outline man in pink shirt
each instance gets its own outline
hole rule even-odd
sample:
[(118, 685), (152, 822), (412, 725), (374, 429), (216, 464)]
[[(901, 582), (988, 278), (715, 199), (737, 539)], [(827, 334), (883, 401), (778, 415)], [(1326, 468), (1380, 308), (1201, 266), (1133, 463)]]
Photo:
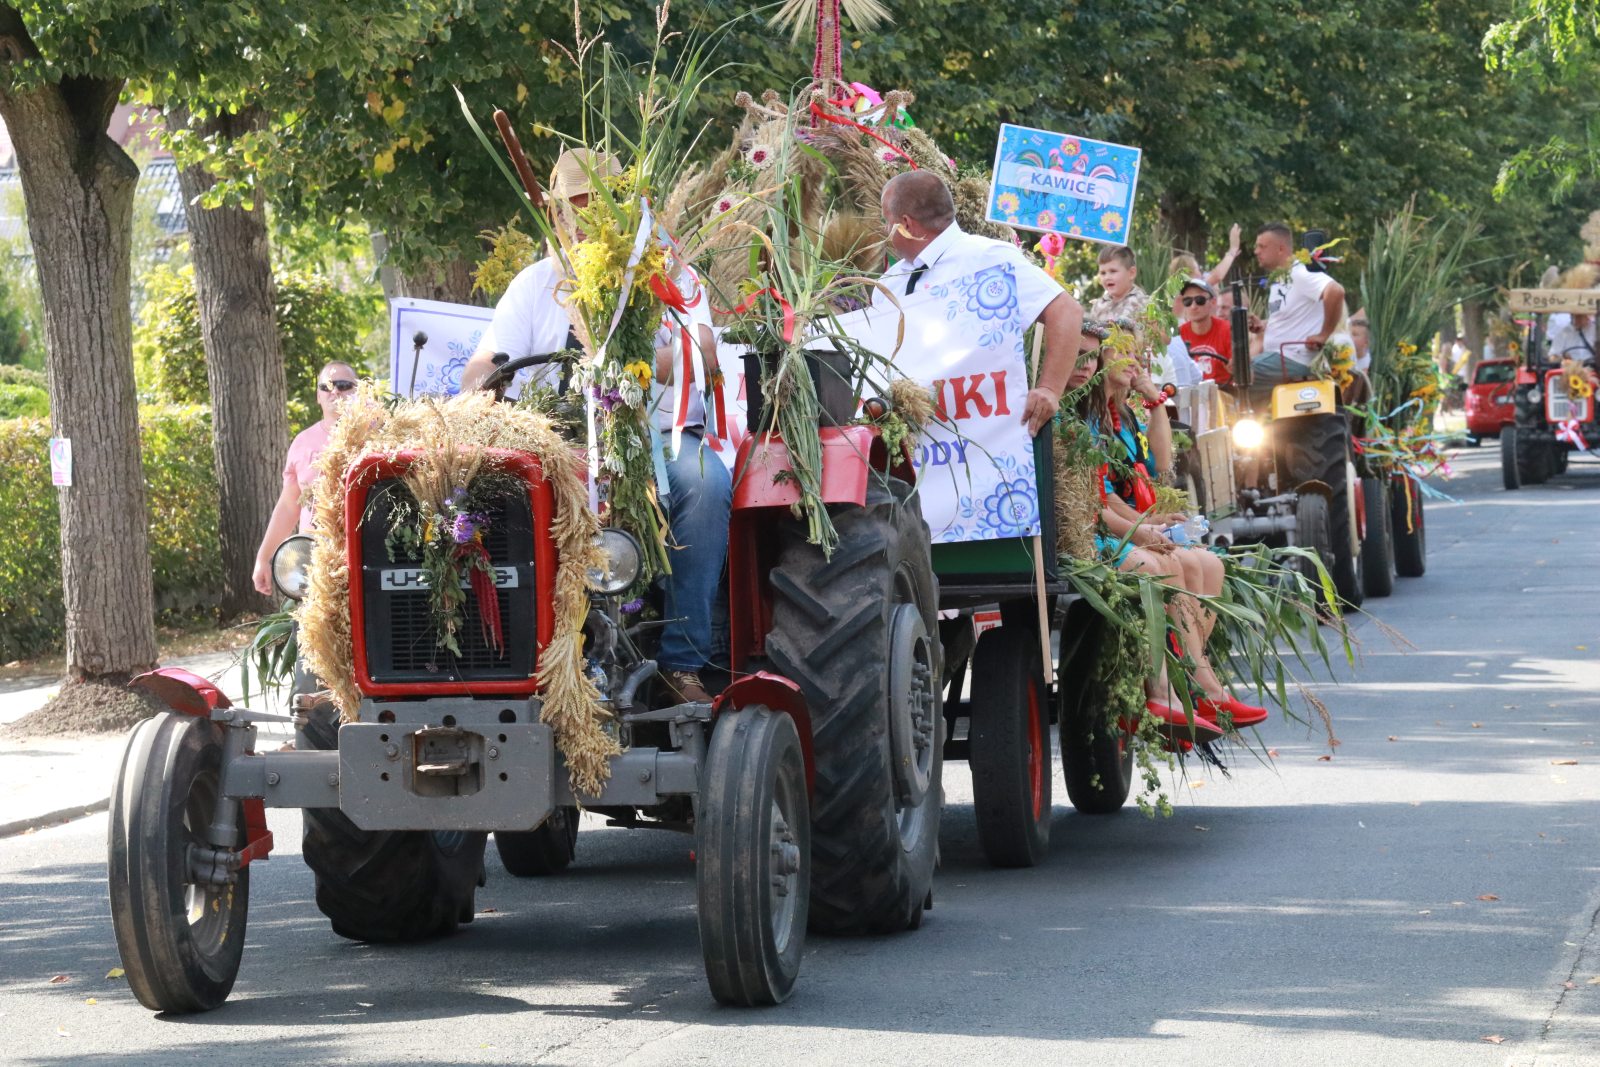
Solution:
[(318, 476), (316, 461), (328, 441), (330, 430), (339, 417), (343, 399), (351, 394), (357, 385), (357, 374), (349, 364), (335, 361), (325, 365), (318, 373), (317, 398), (323, 417), (296, 435), (289, 448), (283, 474), (283, 487), (258, 551), (253, 573), (253, 584), (257, 591), (266, 596), (273, 595), (271, 559), (280, 543), (298, 528), (299, 532), (308, 532), (312, 524), (310, 492)]

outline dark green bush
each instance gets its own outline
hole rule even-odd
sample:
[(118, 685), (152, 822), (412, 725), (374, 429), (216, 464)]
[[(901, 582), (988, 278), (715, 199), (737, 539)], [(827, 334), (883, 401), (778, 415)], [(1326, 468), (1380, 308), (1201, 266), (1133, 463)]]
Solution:
[[(326, 276), (312, 271), (282, 268), (274, 272), (277, 317), (289, 392), (288, 410), (291, 429), (297, 431), (320, 418), (315, 396), (317, 371), (331, 359), (346, 360), (364, 371), (361, 337), (374, 315), (368, 298), (342, 291)], [(142, 383), (160, 400), (181, 404), (209, 404), (210, 400), (192, 266), (173, 269), (164, 265), (149, 272), (144, 279), (147, 301), (134, 334), (135, 355)]]
[[(150, 513), (150, 547), (158, 615), (165, 622), (214, 609), (220, 600), (221, 574), (216, 485), (211, 449), (209, 412), (202, 407), (146, 406), (140, 414), (147, 501)], [(60, 491), (51, 485), (48, 454), (49, 425), (44, 419), (16, 419), (0, 422), (0, 557), (0, 662), (49, 651), (60, 642), (64, 620), (60, 575), (57, 496)]]

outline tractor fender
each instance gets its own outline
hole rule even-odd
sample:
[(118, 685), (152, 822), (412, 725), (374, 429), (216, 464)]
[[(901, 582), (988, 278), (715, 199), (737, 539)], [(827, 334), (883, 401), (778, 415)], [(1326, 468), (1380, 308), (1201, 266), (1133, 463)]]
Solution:
[(214, 709), (231, 707), (230, 699), (210, 680), (180, 667), (161, 667), (137, 676), (128, 684), (146, 691), (165, 703), (175, 712), (206, 719)]
[[(907, 455), (891, 458), (879, 432), (874, 426), (852, 425), (840, 427), (822, 427), (819, 432), (822, 448), (819, 494), (824, 503), (864, 505), (871, 474), (888, 472), (914, 485), (915, 475)], [(733, 493), (732, 508), (735, 512), (761, 508), (789, 508), (799, 502), (800, 492), (791, 467), (787, 446), (778, 435), (752, 434), (741, 444), (733, 470)]]
[(749, 706), (761, 705), (793, 719), (801, 744), (808, 792), (814, 792), (815, 770), (811, 716), (798, 684), (790, 679), (770, 672), (758, 672), (737, 677), (713, 700), (712, 709), (714, 717), (731, 710), (736, 711)]
[(1320, 479), (1311, 479), (1297, 485), (1295, 491), (1301, 494), (1312, 493), (1322, 496), (1331, 502), (1333, 497), (1333, 488)]

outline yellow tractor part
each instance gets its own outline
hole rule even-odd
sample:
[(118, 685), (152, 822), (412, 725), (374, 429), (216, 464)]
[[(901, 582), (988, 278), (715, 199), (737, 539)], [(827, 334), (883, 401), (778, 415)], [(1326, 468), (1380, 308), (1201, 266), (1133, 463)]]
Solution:
[(1274, 387), (1272, 394), (1271, 411), (1273, 419), (1337, 412), (1337, 397), (1335, 383), (1330, 380), (1312, 380), (1280, 384)]

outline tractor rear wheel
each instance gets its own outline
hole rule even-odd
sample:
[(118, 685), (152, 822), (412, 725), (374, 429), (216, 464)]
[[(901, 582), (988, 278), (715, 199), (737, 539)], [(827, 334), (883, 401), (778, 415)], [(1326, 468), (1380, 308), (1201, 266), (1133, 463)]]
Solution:
[(721, 1003), (742, 1006), (772, 1005), (787, 999), (799, 972), (810, 900), (810, 817), (804, 761), (794, 719), (758, 705), (720, 715), (713, 728), (696, 818), (698, 927), (707, 976), (714, 997)]
[(806, 540), (804, 527), (795, 522), (782, 528), (779, 561), (769, 575), (774, 595), (772, 625), (766, 644), (774, 668), (800, 686), (811, 715), (813, 763), (811, 929), (820, 933), (885, 933), (918, 927), (933, 879), (942, 799), (942, 695), (936, 615), (937, 588), (931, 565), (928, 529), (908, 484), (889, 478), (889, 486), (870, 485), (864, 505), (831, 508), (838, 541), (830, 560)]
[(164, 711), (139, 723), (130, 734), (112, 791), (109, 814), (108, 883), (114, 933), (128, 984), (141, 1004), (154, 1011), (184, 1013), (215, 1009), (225, 1001), (235, 982), (244, 946), (250, 875), (247, 866), (220, 883), (198, 873), (191, 852), (212, 850), (208, 835), (221, 785), (222, 747), (219, 728), (209, 720)]
[(1082, 600), (1070, 607), (1061, 634), (1061, 665), (1058, 677), (1058, 727), (1063, 773), (1069, 798), (1077, 812), (1090, 815), (1114, 814), (1123, 808), (1131, 791), (1134, 777), (1134, 754), (1130, 736), (1107, 718), (1105, 689), (1097, 679), (1099, 658), (1104, 651), (1107, 622)]
[(1319, 481), (1329, 488), (1330, 545), (1333, 563), (1329, 569), (1339, 598), (1348, 606), (1359, 607), (1364, 597), (1359, 539), (1354, 509), (1355, 495), (1358, 491), (1351, 454), (1349, 421), (1344, 414), (1329, 413), (1279, 420), (1274, 423), (1275, 436), (1283, 443), (1282, 463), (1287, 470), (1290, 484), (1299, 486), (1309, 481)]
[(1502, 429), (1500, 437), (1501, 464), (1503, 488), (1508, 491), (1520, 489), (1523, 483), (1521, 463), (1519, 453), (1518, 433), (1514, 426), (1507, 426)]
[(1394, 550), (1397, 574), (1407, 578), (1424, 576), (1426, 568), (1426, 538), (1423, 497), (1414, 480), (1407, 478), (1404, 483), (1396, 481), (1403, 486), (1400, 492), (1392, 494), (1391, 514), (1394, 531)]
[(1378, 598), (1391, 596), (1394, 586), (1394, 529), (1388, 489), (1384, 479), (1379, 477), (1361, 478), (1365, 522), (1365, 535), (1362, 542), (1363, 589), (1367, 596)]
[(542, 825), (530, 831), (494, 831), (494, 841), (496, 850), (507, 872), (515, 877), (534, 877), (555, 874), (565, 870), (574, 859), (579, 830), (579, 809), (574, 805), (556, 806)]
[(995, 867), (1034, 867), (1048, 854), (1051, 819), (1052, 770), (1049, 737), (1049, 697), (1044, 683), (1037, 625), (1029, 625), (1020, 618), (1007, 618), (1002, 626), (983, 633), (973, 654), (969, 730), (969, 756), (978, 838), (984, 854)]
[[(482, 832), (442, 831), (364, 831), (337, 808), (306, 808), (303, 813), (303, 857), (315, 876), (317, 906), (330, 920), (335, 934), (356, 941), (385, 942), (413, 941), (454, 932), (459, 923), (473, 920), (476, 887), (480, 884), (487, 835)], [(325, 703), (311, 710), (296, 742), (301, 749), (337, 750), (339, 717), (334, 706)]]

